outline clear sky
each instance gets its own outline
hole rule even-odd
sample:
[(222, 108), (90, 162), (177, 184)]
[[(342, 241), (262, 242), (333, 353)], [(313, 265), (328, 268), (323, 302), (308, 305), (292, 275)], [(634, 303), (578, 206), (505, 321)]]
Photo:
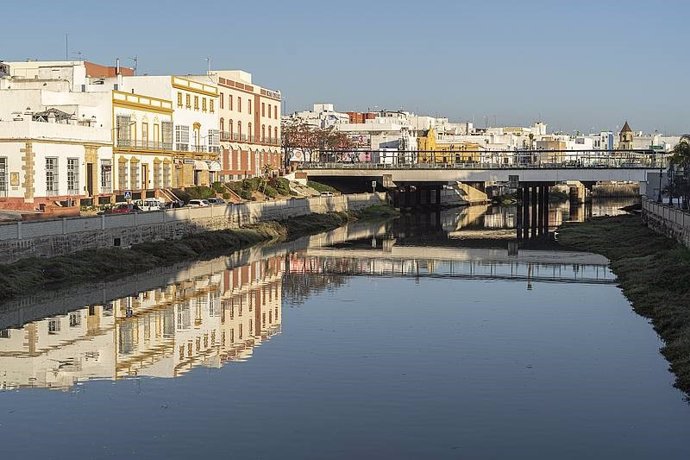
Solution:
[(119, 56), (123, 65), (131, 65), (128, 57), (139, 56), (139, 73), (201, 73), (207, 69), (206, 57), (211, 56), (213, 69), (243, 69), (252, 73), (256, 84), (283, 91), (286, 112), (309, 108), (313, 102), (333, 102), (338, 110), (399, 109), (472, 121), (478, 126), (527, 124), (541, 118), (553, 129), (567, 131), (616, 130), (628, 119), (633, 130), (690, 133), (690, 62), (688, 58), (690, 3), (686, 0), (627, 1), (599, 0), (443, 0), (411, 1), (365, 0), (329, 1), (298, 0), (190, 1), (119, 0), (115, 2), (59, 0), (47, 1), (24, 0), (1, 4), (0, 60), (63, 59), (65, 55), (65, 33), (69, 33), (70, 56), (110, 64)]

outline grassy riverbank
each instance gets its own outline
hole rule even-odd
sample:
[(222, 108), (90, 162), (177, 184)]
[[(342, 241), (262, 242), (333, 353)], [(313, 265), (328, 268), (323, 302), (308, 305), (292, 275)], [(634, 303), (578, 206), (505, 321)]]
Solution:
[(651, 319), (654, 328), (666, 344), (661, 351), (671, 365), (671, 369), (676, 375), (676, 386), (690, 396), (690, 250), (672, 240), (657, 234), (644, 226), (639, 216), (627, 215), (613, 217), (599, 218), (583, 224), (568, 224), (559, 231), (558, 241), (569, 248), (594, 252), (604, 255), (611, 261), (611, 268), (617, 276), (624, 293), (637, 313)]
[(112, 280), (125, 276), (143, 272), (157, 267), (170, 265), (184, 261), (215, 256), (245, 248), (266, 241), (282, 241), (330, 230), (355, 220), (392, 217), (392, 209), (385, 206), (374, 206), (361, 211), (348, 213), (338, 212), (308, 215), (279, 222), (265, 222), (243, 228), (195, 234), (175, 241), (159, 241), (135, 245), (128, 249), (112, 248), (87, 250), (52, 258), (28, 258), (0, 268), (0, 302), (41, 289), (65, 287), (82, 283), (104, 280)]

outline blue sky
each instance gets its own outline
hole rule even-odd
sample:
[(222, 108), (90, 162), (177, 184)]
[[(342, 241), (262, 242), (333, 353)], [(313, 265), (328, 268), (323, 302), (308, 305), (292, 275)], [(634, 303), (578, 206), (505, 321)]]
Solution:
[(690, 13), (690, 2), (678, 0), (637, 1), (585, 0), (509, 0), (345, 1), (184, 1), (120, 0), (116, 2), (52, 1), (25, 1), (2, 4), (3, 31), (0, 37), (0, 60), (63, 59), (65, 54), (64, 34), (68, 32), (72, 59), (79, 50), (89, 60), (111, 64), (117, 56), (127, 66), (129, 56), (139, 56), (139, 73), (198, 73), (206, 70), (206, 57), (211, 56), (213, 68), (250, 70), (256, 83), (283, 91), (287, 111), (303, 110), (315, 102), (333, 102), (339, 110), (363, 110), (376, 107), (447, 116), (454, 120), (474, 120), (476, 125), (528, 124), (541, 117), (551, 128), (565, 131), (619, 128), (627, 118), (634, 130), (690, 133), (690, 62), (687, 58), (690, 30), (686, 23)]

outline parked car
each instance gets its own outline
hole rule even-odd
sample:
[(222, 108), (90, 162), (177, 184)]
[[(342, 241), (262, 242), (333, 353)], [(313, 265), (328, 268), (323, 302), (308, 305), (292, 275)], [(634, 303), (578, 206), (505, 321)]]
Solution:
[(226, 201), (224, 199), (220, 198), (210, 198), (206, 200), (208, 201), (208, 203), (212, 205), (222, 205), (226, 204)]
[(165, 202), (157, 198), (148, 198), (141, 200), (137, 200), (133, 203), (140, 208), (142, 212), (165, 210), (166, 206)]
[(321, 192), (320, 196), (325, 197), (332, 197), (335, 195), (331, 192), (327, 191), (325, 192)]
[(187, 206), (192, 207), (206, 207), (210, 206), (210, 204), (208, 200), (204, 199), (192, 199), (188, 202)]
[(103, 211), (98, 213), (99, 215), (104, 214), (108, 215), (109, 214), (127, 214), (139, 211), (140, 209), (136, 204), (121, 202), (115, 203), (112, 207), (108, 208)]

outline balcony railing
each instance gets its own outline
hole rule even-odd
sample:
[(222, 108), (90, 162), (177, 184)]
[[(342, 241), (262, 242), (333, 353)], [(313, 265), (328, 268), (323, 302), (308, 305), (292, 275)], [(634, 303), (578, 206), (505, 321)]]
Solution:
[(116, 147), (121, 148), (125, 148), (145, 150), (154, 150), (173, 151), (173, 144), (171, 143), (156, 141), (144, 141), (138, 140), (118, 139)]

